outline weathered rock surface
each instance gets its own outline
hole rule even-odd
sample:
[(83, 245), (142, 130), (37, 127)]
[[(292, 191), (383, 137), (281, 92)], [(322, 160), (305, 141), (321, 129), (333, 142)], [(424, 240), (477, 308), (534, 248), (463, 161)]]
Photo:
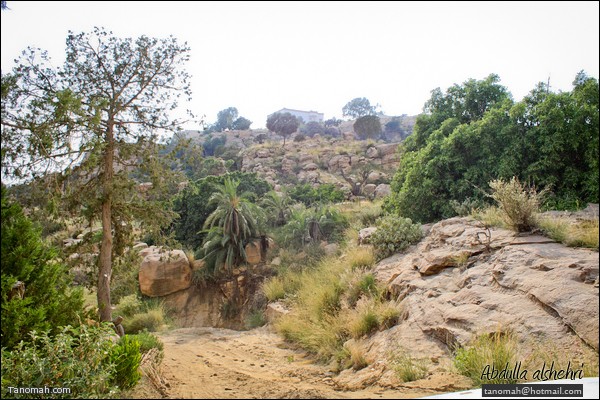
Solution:
[[(570, 248), (538, 236), (518, 237), (512, 232), (500, 229), (492, 229), (488, 232), (480, 223), (463, 218), (451, 218), (434, 225), (425, 239), (405, 253), (396, 255), (380, 262), (375, 270), (377, 278), (385, 283), (393, 296), (402, 300), (409, 317), (388, 333), (410, 344), (413, 352), (426, 354), (436, 347), (444, 353), (449, 345), (467, 343), (475, 333), (491, 332), (500, 327), (513, 329), (523, 343), (532, 340), (548, 340), (567, 349), (580, 340), (598, 351), (598, 290), (592, 285), (598, 274), (598, 251)], [(492, 234), (488, 243), (487, 234)]]
[[(164, 252), (151, 252), (146, 255), (141, 264), (139, 272), (139, 283), (142, 294), (152, 297), (165, 296), (188, 288), (191, 284), (191, 278), (192, 270), (188, 258), (182, 250), (173, 250)], [(141, 251), (145, 251), (151, 248), (148, 248)]]
[[(377, 280), (386, 285), (392, 299), (396, 299), (402, 312), (402, 319), (396, 326), (357, 341), (353, 345), (359, 347), (367, 360), (381, 360), (401, 346), (411, 357), (449, 364), (453, 347), (467, 345), (475, 335), (510, 329), (516, 334), (522, 351), (533, 351), (535, 343), (556, 348), (574, 356), (584, 349), (598, 351), (599, 319), (599, 291), (594, 285), (599, 273), (599, 256), (596, 250), (570, 248), (537, 235), (518, 235), (511, 231), (493, 228), (489, 230), (480, 223), (466, 218), (452, 218), (433, 225), (424, 239), (401, 254), (397, 254), (378, 263), (374, 270)], [(362, 385), (355, 374), (340, 375), (337, 379), (339, 385)], [(378, 371), (375, 367), (370, 374), (364, 371), (362, 380), (383, 379), (387, 370)]]

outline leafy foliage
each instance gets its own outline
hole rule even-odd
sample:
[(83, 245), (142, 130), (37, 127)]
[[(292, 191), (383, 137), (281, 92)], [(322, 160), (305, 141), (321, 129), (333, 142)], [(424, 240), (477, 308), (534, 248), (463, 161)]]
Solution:
[(111, 363), (114, 365), (114, 371), (112, 375), (112, 381), (114, 385), (122, 389), (128, 389), (134, 387), (141, 377), (141, 374), (138, 370), (141, 362), (140, 345), (136, 338), (129, 335), (125, 335), (118, 341), (117, 346), (113, 347), (110, 356)]
[(356, 133), (360, 139), (376, 139), (380, 136), (382, 132), (381, 123), (379, 117), (372, 115), (367, 115), (359, 118), (354, 122), (353, 128)]
[(257, 177), (256, 173), (244, 173), (236, 171), (219, 176), (209, 176), (192, 183), (175, 198), (173, 209), (179, 216), (172, 227), (176, 239), (183, 244), (194, 250), (200, 247), (206, 236), (206, 232), (202, 232), (204, 223), (208, 217), (216, 208), (216, 204), (210, 204), (209, 200), (213, 193), (217, 191), (216, 187), (223, 184), (227, 177), (239, 181), (238, 190), (242, 193), (247, 193), (249, 201), (255, 203), (273, 188), (265, 181)]
[(338, 241), (342, 236), (344, 231), (349, 225), (348, 220), (343, 214), (336, 209), (330, 206), (319, 206), (314, 208), (297, 207), (293, 209), (289, 221), (282, 228), (280, 232), (282, 245), (301, 248), (308, 244), (314, 243), (318, 243), (322, 240), (333, 241)]
[(322, 135), (324, 134), (325, 130), (324, 126), (320, 123), (316, 121), (310, 121), (300, 128), (301, 133), (306, 135), (307, 136), (312, 137), (317, 134)]
[[(100, 249), (97, 287), (99, 311), (102, 320), (111, 321), (110, 278), (114, 253), (119, 255), (130, 240), (133, 221), (142, 221), (143, 228), (156, 231), (162, 226), (167, 225), (174, 216), (164, 204), (180, 180), (165, 158), (157, 156), (161, 147), (158, 133), (175, 129), (183, 122), (171, 119), (171, 111), (177, 107), (179, 96), (191, 94), (186, 71), (182, 68), (188, 59), (189, 47), (178, 43), (175, 38), (157, 39), (144, 36), (136, 38), (117, 38), (102, 28), (96, 28), (90, 33), (69, 33), (66, 42), (66, 61), (62, 67), (53, 67), (46, 53), (30, 48), (24, 52), (10, 76), (11, 85), (5, 85), (3, 75), (2, 140), (2, 171), (18, 179), (28, 179), (51, 172), (58, 173), (51, 192), (68, 206), (63, 209), (78, 217), (83, 213), (88, 220), (100, 219), (104, 228)], [(152, 182), (152, 188), (145, 194), (136, 189), (139, 182)]]
[[(139, 352), (118, 350), (118, 345), (111, 340), (115, 334), (111, 323), (103, 323), (98, 327), (83, 325), (76, 328), (65, 326), (52, 338), (46, 332), (40, 333), (31, 330), (29, 340), (20, 342), (12, 351), (2, 348), (2, 398), (18, 397), (9, 393), (7, 387), (67, 387), (72, 392), (55, 398), (97, 398), (114, 397), (118, 390), (115, 386), (122, 378), (131, 382), (135, 379), (133, 369), (139, 357)], [(48, 395), (31, 393), (29, 398), (46, 398)], [(127, 375), (116, 376), (120, 366), (123, 367)]]
[(267, 129), (283, 137), (284, 141), (282, 146), (285, 146), (285, 141), (288, 136), (297, 131), (300, 124), (297, 118), (288, 112), (283, 113), (277, 112), (278, 113), (271, 114), (268, 118), (266, 124)]
[(209, 229), (209, 233), (202, 245), (204, 250), (206, 267), (216, 273), (229, 271), (234, 266), (246, 260), (245, 247), (249, 240), (260, 236), (259, 221), (262, 216), (262, 210), (249, 200), (245, 194), (238, 193), (239, 181), (226, 177), (222, 186), (217, 186), (217, 191), (212, 194), (209, 200), (209, 204), (215, 204), (216, 208), (208, 217), (204, 224), (204, 229)]
[(236, 107), (229, 107), (229, 108), (219, 111), (217, 115), (217, 122), (212, 126), (212, 130), (221, 132), (225, 130), (248, 130), (252, 122), (246, 118), (240, 116)]
[(412, 244), (416, 243), (421, 240), (423, 233), (419, 224), (413, 224), (409, 218), (405, 218), (392, 215), (387, 215), (378, 219), (376, 223), (377, 229), (368, 240), (374, 247), (376, 259), (380, 260), (402, 251)]
[[(6, 199), (6, 189), (2, 184), (1, 217), (1, 264), (2, 272), (1, 279), (2, 285), (1, 324), (2, 333), (1, 346), (11, 349), (21, 340), (29, 340), (29, 332), (34, 330), (41, 331), (49, 330), (51, 335), (56, 334), (64, 325), (73, 324), (83, 313), (83, 295), (81, 291), (70, 286), (71, 280), (64, 265), (57, 261), (57, 251), (42, 242), (40, 232), (24, 214), (20, 206)], [(22, 292), (18, 292), (20, 287), (24, 288)]]
[(429, 222), (456, 215), (452, 205), (468, 199), (477, 205), (491, 202), (485, 193), (490, 181), (514, 177), (543, 189), (553, 190), (547, 197), (547, 205), (557, 208), (573, 208), (579, 203), (598, 202), (598, 81), (581, 73), (575, 79), (573, 92), (551, 93), (544, 84), (540, 84), (520, 102), (515, 104), (506, 89), (498, 84), (499, 78), (494, 74), (481, 81), (470, 80), (461, 85), (454, 85), (444, 94), (438, 89), (432, 91), (432, 96), (425, 106), (426, 113), (418, 117), (412, 134), (400, 145), (401, 153), (400, 165), (392, 181), (392, 195), (385, 201), (384, 210), (422, 222)]
[(343, 116), (354, 118), (358, 118), (370, 115), (377, 115), (377, 106), (372, 106), (367, 98), (363, 97), (361, 98), (355, 98), (348, 102), (342, 109)]
[(268, 223), (273, 226), (280, 226), (285, 225), (291, 213), (291, 200), (287, 193), (278, 193), (274, 191), (269, 191), (263, 198), (260, 203), (260, 204), (266, 212), (272, 218), (268, 218)]
[(307, 206), (310, 206), (318, 204), (323, 204), (340, 202), (345, 199), (345, 194), (334, 185), (332, 184), (322, 184), (314, 187), (310, 184), (306, 183), (294, 186), (290, 191), (290, 196), (292, 200), (303, 203)]

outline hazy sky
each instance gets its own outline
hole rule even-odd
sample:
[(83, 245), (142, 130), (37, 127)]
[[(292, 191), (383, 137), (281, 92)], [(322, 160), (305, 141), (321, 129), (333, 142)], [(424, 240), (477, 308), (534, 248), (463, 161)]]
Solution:
[[(355, 97), (367, 97), (372, 104), (379, 103), (386, 115), (419, 114), (434, 88), (444, 89), (472, 78), (481, 80), (491, 73), (497, 73), (516, 101), (521, 100), (538, 82), (550, 80), (551, 89), (569, 91), (576, 72), (583, 70), (597, 78), (599, 74), (599, 2), (258, 2), (157, 2), (9, 1), (10, 10), (1, 12), (1, 64), (3, 73), (10, 70), (16, 57), (29, 45), (49, 51), (55, 65), (64, 62), (66, 32), (91, 31), (94, 26), (101, 26), (123, 37), (151, 36), (166, 37), (171, 34), (191, 47), (191, 60), (186, 69), (192, 74), (193, 101), (186, 106), (210, 123), (216, 121), (217, 112), (231, 106), (238, 108), (240, 115), (253, 121), (252, 128), (264, 127), (267, 115), (284, 107), (323, 112), (326, 118), (342, 117), (342, 107)], [(196, 124), (187, 129), (199, 129)]]

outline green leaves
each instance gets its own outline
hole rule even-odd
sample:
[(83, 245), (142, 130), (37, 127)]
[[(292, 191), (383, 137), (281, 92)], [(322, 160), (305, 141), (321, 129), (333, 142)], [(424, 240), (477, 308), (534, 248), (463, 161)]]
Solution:
[(499, 78), (493, 74), (482, 81), (469, 80), (462, 85), (455, 85), (443, 94), (439, 89), (433, 90), (431, 99), (426, 103), (425, 111), (431, 113), (418, 116), (413, 133), (402, 145), (401, 161), (392, 183), (392, 195), (385, 202), (385, 210), (423, 222), (429, 222), (453, 216), (451, 201), (463, 202), (467, 197), (477, 202), (488, 201), (484, 193), (490, 180), (514, 177), (542, 188), (550, 188), (554, 191), (548, 198), (547, 205), (557, 208), (573, 208), (577, 203), (598, 202), (598, 83), (596, 79), (579, 76), (573, 92), (551, 93), (544, 84), (540, 84), (519, 103), (514, 104), (505, 88), (497, 84)]

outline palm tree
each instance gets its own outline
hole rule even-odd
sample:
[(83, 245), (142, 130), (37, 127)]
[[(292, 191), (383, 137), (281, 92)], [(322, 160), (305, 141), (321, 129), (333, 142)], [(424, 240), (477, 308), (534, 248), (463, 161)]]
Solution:
[(246, 260), (245, 246), (251, 239), (261, 236), (258, 223), (262, 210), (248, 200), (246, 194), (237, 194), (239, 181), (226, 177), (223, 185), (219, 185), (216, 192), (209, 199), (209, 204), (216, 204), (216, 208), (209, 216), (205, 222), (204, 227), (209, 232), (203, 244), (206, 265), (215, 273), (222, 268), (228, 271), (234, 266)]
[(291, 201), (289, 196), (285, 193), (279, 194), (275, 191), (267, 192), (262, 200), (261, 205), (266, 212), (273, 217), (269, 222), (274, 226), (283, 226), (289, 219), (291, 212)]

